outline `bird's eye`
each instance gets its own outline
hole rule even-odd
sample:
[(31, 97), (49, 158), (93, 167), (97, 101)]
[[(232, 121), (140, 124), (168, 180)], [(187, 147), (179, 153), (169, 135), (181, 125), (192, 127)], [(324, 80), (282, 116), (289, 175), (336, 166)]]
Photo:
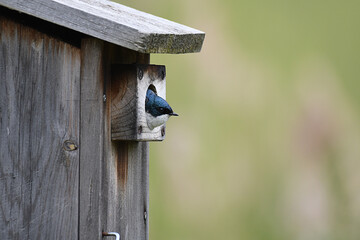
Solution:
[(163, 109), (165, 108), (161, 107), (160, 106), (159, 111), (163, 112), (165, 110)]

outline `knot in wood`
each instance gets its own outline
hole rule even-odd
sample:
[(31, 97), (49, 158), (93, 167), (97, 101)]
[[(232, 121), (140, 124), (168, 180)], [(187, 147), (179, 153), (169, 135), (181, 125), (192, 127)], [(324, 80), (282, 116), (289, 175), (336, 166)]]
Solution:
[(70, 140), (66, 140), (63, 144), (63, 149), (67, 151), (73, 151), (78, 149), (78, 147), (74, 142)]

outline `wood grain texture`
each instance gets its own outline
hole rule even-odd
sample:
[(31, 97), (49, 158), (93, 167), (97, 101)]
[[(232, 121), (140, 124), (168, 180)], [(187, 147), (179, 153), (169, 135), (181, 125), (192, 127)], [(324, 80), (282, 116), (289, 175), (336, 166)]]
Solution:
[(80, 131), (81, 133), (80, 164), (80, 197), (79, 206), (80, 210), (79, 235), (79, 239), (101, 239), (101, 211), (100, 213), (101, 203), (102, 161), (106, 161), (103, 156), (103, 130), (104, 119), (103, 110), (104, 106), (103, 97), (104, 90), (103, 73), (103, 41), (93, 38), (87, 38), (82, 40), (81, 47), (81, 123)]
[[(115, 231), (121, 233), (121, 240), (130, 240), (134, 239), (145, 240), (149, 240), (149, 219), (148, 215), (149, 211), (149, 142), (112, 141), (111, 134), (111, 98), (107, 97), (105, 112), (106, 119), (105, 124), (104, 158), (107, 160), (103, 162), (103, 203), (102, 207), (103, 217), (103, 229), (106, 231)], [(106, 91), (108, 96), (110, 96), (112, 90), (111, 71), (111, 67), (114, 63), (121, 64), (137, 63), (142, 64), (149, 64), (149, 54), (140, 54), (137, 52), (110, 44), (106, 44), (105, 50), (106, 68)], [(146, 219), (144, 216), (145, 212), (147, 215)]]
[(77, 31), (109, 42), (127, 48), (144, 53), (188, 53), (200, 51), (205, 37), (205, 33), (189, 27), (158, 17), (106, 0), (34, 0), (30, 1), (10, 0), (0, 0), (0, 4), (4, 6), (36, 17)]
[(165, 125), (157, 127), (152, 130), (148, 128), (145, 112), (145, 100), (147, 90), (151, 84), (153, 88), (155, 88), (157, 95), (158, 95), (166, 100), (166, 75), (165, 66), (159, 65), (133, 64), (116, 64), (111, 67), (111, 120), (112, 140), (119, 140), (146, 141), (160, 141), (164, 139), (165, 135)]
[(115, 231), (121, 233), (122, 239), (149, 239), (149, 143), (143, 142), (111, 141), (111, 97), (104, 103), (103, 96), (104, 92), (110, 97), (111, 81), (110, 66), (115, 63), (127, 64), (135, 62), (143, 64), (149, 64), (149, 55), (140, 53), (92, 38), (82, 39), (81, 49), (50, 37), (33, 29), (0, 17), (0, 98), (0, 239), (102, 239), (101, 231)]
[(79, 150), (69, 151), (64, 149), (63, 144), (67, 139), (77, 146), (79, 138), (80, 53), (79, 49), (47, 36), (33, 29), (0, 17), (0, 143), (0, 233), (1, 239), (78, 239), (78, 188)]

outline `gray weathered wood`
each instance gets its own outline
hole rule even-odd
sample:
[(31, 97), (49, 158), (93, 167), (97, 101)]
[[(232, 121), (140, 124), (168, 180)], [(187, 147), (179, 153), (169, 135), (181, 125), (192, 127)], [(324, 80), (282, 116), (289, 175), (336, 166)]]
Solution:
[[(0, 219), (0, 239), (78, 239), (78, 188), (79, 152), (75, 147), (79, 141), (80, 50), (70, 45), (49, 37), (30, 28), (0, 17), (0, 140), (0, 206), (1, 210)], [(68, 145), (71, 149), (64, 147), (64, 142), (69, 140)]]
[[(110, 2), (91, 0), (56, 0), (12, 1), (0, 0), (1, 4), (77, 31), (86, 30), (88, 35), (76, 34), (76, 41), (62, 41), (39, 31), (49, 31), (47, 27), (36, 30), (21, 24), (27, 24), (37, 27), (36, 23), (44, 21), (20, 21), (14, 11), (6, 11), (7, 16), (18, 23), (0, 16), (0, 142), (0, 239), (102, 239), (101, 231), (119, 231), (122, 240), (139, 239), (148, 240), (149, 233), (149, 142), (116, 141), (112, 138), (111, 117), (113, 109), (112, 94), (118, 91), (117, 84), (123, 85), (122, 79), (113, 78), (110, 67), (116, 64), (149, 64), (150, 58), (148, 52), (162, 52), (173, 53), (199, 51), (205, 34)], [(165, 97), (165, 86), (155, 84), (159, 95)], [(65, 35), (67, 40), (75, 31), (68, 30)], [(141, 88), (145, 90), (151, 81), (147, 80)], [(139, 102), (144, 102), (144, 95), (138, 95)], [(78, 39), (85, 36), (80, 45)]]
[(7, 7), (36, 17), (86, 34), (133, 50), (145, 53), (181, 53), (200, 52), (205, 34), (195, 29), (158, 17), (109, 1), (103, 0), (33, 0), (29, 1), (11, 0), (0, 0), (0, 4)]
[(103, 139), (104, 109), (103, 96), (104, 92), (103, 88), (104, 84), (103, 79), (103, 63), (102, 59), (103, 51), (103, 41), (93, 38), (82, 39), (81, 48), (81, 102), (80, 149), (80, 197), (79, 206), (80, 210), (79, 235), (79, 239), (101, 239), (101, 211), (100, 213), (101, 203), (102, 162), (107, 160), (103, 156)]
[[(111, 110), (111, 98), (107, 97), (105, 112), (106, 119), (105, 124), (104, 158), (106, 159), (103, 163), (103, 203), (102, 207), (103, 217), (103, 230), (120, 232), (122, 240), (149, 240), (149, 219), (148, 215), (149, 211), (149, 142), (112, 141), (110, 116)], [(122, 64), (136, 63), (145, 64), (149, 63), (149, 54), (142, 54), (110, 44), (106, 44), (105, 50), (106, 68), (106, 92), (109, 97), (112, 91), (111, 70), (111, 65), (115, 63)], [(143, 217), (146, 212), (147, 218)]]
[(166, 77), (165, 66), (159, 65), (131, 64), (117, 64), (112, 65), (111, 74), (112, 81), (111, 88), (111, 118), (112, 140), (119, 140), (152, 141), (160, 141), (164, 139), (165, 135), (165, 125), (157, 127), (152, 130), (148, 128), (145, 112), (145, 101), (147, 89), (151, 86), (158, 95), (165, 99), (166, 99)]

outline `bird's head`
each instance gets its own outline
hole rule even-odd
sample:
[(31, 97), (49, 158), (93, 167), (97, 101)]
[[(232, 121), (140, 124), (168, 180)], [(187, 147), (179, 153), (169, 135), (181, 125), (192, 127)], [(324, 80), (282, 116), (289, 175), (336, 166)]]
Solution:
[(147, 90), (147, 91), (145, 103), (145, 110), (148, 115), (152, 115), (147, 118), (149, 128), (152, 129), (163, 124), (167, 121), (170, 116), (178, 116), (178, 114), (174, 113), (172, 109), (168, 103), (162, 98), (156, 95), (155, 92), (150, 89)]

